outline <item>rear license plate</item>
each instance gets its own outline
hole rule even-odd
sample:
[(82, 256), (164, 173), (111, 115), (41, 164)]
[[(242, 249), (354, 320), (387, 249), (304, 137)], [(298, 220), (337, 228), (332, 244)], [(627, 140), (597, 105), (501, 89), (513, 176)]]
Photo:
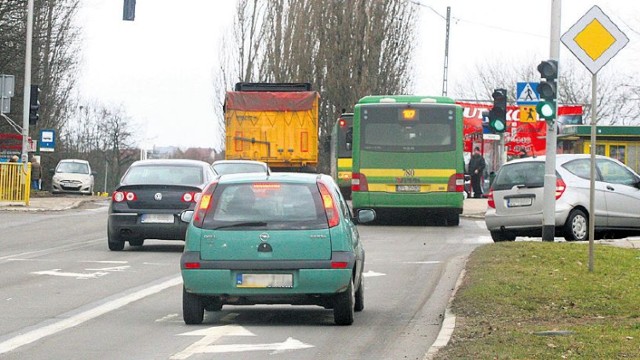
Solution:
[(174, 215), (172, 214), (142, 214), (141, 217), (141, 223), (174, 223)]
[(525, 197), (521, 198), (511, 198), (507, 199), (507, 207), (520, 207), (531, 206), (533, 198), (531, 197)]
[(236, 277), (236, 286), (242, 288), (293, 288), (293, 274), (238, 274)]
[(396, 191), (399, 192), (420, 192), (420, 186), (418, 185), (397, 185), (396, 187)]

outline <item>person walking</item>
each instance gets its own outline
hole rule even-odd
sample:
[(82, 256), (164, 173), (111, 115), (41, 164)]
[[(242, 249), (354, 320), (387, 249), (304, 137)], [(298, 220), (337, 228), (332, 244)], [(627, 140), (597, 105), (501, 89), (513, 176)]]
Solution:
[(41, 165), (36, 157), (32, 157), (31, 162), (31, 181), (32, 189), (36, 190), (40, 190), (40, 188), (42, 173)]
[(473, 193), (473, 198), (481, 198), (482, 194), (481, 183), (482, 175), (486, 166), (486, 163), (480, 152), (480, 148), (475, 146), (474, 152), (470, 159), (468, 166), (468, 170), (470, 174), (471, 178), (471, 182)]

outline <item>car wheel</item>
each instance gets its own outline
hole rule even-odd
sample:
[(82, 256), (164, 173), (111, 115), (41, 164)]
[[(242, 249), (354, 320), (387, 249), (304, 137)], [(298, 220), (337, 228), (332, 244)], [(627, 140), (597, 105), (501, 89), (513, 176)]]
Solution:
[(515, 235), (506, 233), (502, 231), (490, 231), (490, 234), (494, 242), (513, 241), (515, 241), (516, 236)]
[(194, 294), (188, 293), (183, 286), (183, 317), (185, 324), (189, 325), (196, 324), (202, 324), (204, 317), (204, 304), (202, 300), (199, 296)]
[(125, 244), (123, 240), (118, 236), (112, 234), (110, 230), (108, 230), (108, 246), (111, 251), (120, 251), (124, 249)]
[(354, 320), (354, 291), (353, 280), (351, 279), (348, 286), (347, 290), (343, 292), (336, 295), (334, 302), (334, 322), (338, 325), (351, 325)]
[(587, 239), (588, 233), (588, 218), (585, 212), (579, 209), (573, 209), (570, 214), (564, 226), (564, 238), (568, 241), (583, 241)]
[(357, 290), (356, 289), (355, 296), (354, 311), (359, 312), (363, 310), (364, 308), (364, 277), (361, 273), (360, 278), (360, 283)]

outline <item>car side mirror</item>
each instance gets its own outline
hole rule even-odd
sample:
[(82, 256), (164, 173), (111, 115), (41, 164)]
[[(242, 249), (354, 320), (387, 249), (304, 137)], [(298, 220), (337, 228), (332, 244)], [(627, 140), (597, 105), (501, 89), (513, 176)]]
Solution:
[(366, 223), (375, 220), (376, 216), (375, 210), (371, 209), (359, 209), (356, 215), (356, 220), (358, 224)]
[(192, 210), (185, 210), (180, 213), (180, 219), (181, 221), (186, 223), (190, 223), (193, 217), (194, 211)]

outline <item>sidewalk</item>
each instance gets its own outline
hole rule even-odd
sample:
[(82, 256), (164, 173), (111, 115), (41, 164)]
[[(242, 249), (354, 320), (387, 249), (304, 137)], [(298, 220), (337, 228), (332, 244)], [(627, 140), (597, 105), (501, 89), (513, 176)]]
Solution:
[(76, 208), (86, 202), (102, 201), (110, 199), (108, 197), (76, 195), (59, 195), (44, 194), (31, 197), (28, 206), (21, 202), (14, 203), (8, 202), (0, 202), (0, 211), (21, 211), (25, 212), (42, 211), (61, 211)]
[(483, 219), (487, 208), (487, 198), (468, 198), (464, 200), (462, 217)]

